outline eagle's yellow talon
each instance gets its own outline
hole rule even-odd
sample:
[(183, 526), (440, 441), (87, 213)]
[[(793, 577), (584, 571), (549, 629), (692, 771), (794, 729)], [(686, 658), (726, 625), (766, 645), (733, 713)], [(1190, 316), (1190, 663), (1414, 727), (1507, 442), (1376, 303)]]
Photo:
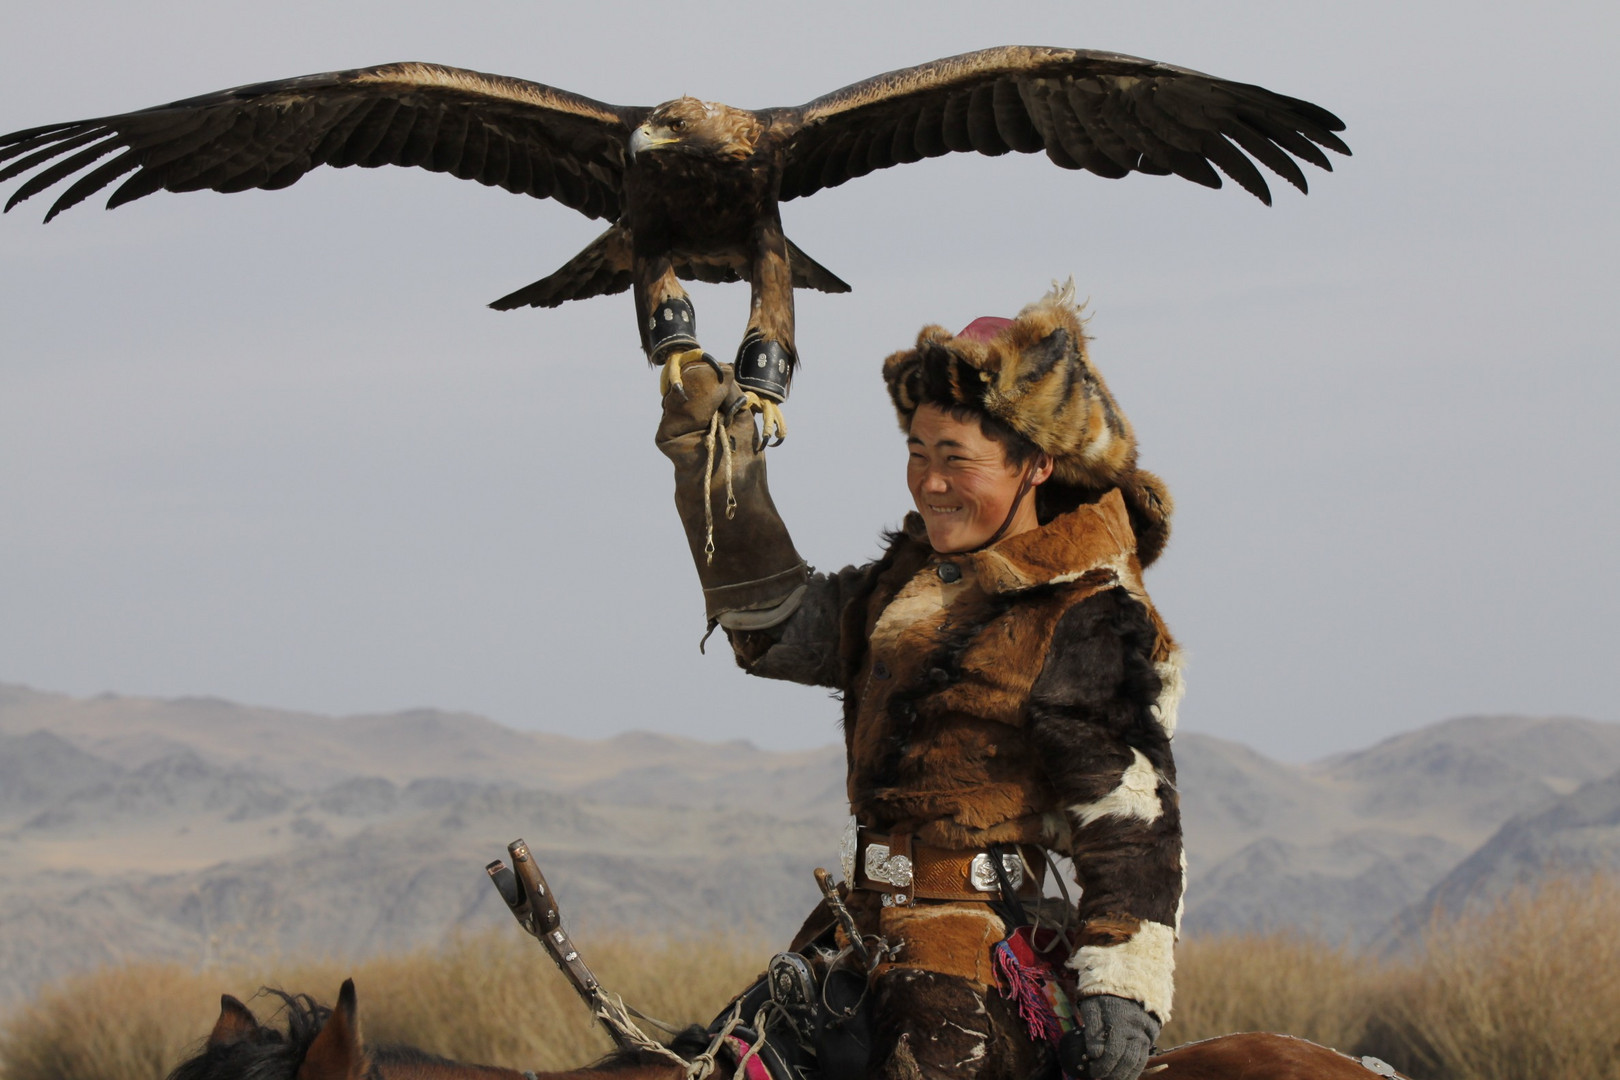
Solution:
[(784, 416), (778, 404), (774, 401), (763, 397), (752, 391), (746, 391), (745, 397), (748, 407), (759, 414), (761, 419), (761, 438), (769, 445), (778, 445), (786, 438), (787, 430)]
[(680, 390), (684, 398), (685, 394), (681, 371), (686, 362), (703, 359), (703, 350), (698, 348), (671, 353), (662, 366), (660, 377), (660, 396), (666, 396), (673, 389)]

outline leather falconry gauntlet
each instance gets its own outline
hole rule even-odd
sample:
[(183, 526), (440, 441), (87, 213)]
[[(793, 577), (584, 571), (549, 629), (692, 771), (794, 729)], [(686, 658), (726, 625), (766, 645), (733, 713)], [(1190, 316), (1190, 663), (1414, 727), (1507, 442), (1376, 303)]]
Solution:
[(768, 492), (764, 451), (757, 441), (754, 419), (729, 365), (718, 365), (706, 354), (702, 361), (689, 362), (682, 371), (684, 391), (673, 389), (665, 397), (655, 443), (674, 464), (675, 502), (703, 588), (707, 619), (727, 629), (756, 630), (775, 626), (792, 615), (804, 596), (809, 569), (797, 552)]

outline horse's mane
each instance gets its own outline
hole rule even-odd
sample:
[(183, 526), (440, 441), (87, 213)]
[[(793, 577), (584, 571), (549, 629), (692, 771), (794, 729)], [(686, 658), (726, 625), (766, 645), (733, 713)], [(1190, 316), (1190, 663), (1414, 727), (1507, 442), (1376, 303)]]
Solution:
[(295, 1074), (312, 1042), (332, 1011), (307, 994), (292, 994), (266, 987), (263, 992), (281, 999), (282, 1007), (278, 1012), (286, 1016), (286, 1032), (262, 1024), (248, 1037), (229, 1045), (205, 1047), (199, 1054), (180, 1063), (169, 1075), (168, 1080), (287, 1080)]
[(371, 1075), (376, 1077), (379, 1067), (397, 1065), (438, 1065), (451, 1067), (460, 1071), (482, 1070), (492, 1072), (508, 1071), (497, 1066), (465, 1063), (439, 1055), (405, 1044), (383, 1044), (378, 1046), (366, 1048), (371, 1064)]
[[(610, 1070), (629, 1066), (653, 1066), (670, 1064), (668, 1057), (635, 1047), (613, 1050), (584, 1068), (588, 1071)], [(711, 1038), (711, 1033), (698, 1025), (692, 1025), (677, 1034), (667, 1045), (669, 1049), (689, 1060), (707, 1049)]]

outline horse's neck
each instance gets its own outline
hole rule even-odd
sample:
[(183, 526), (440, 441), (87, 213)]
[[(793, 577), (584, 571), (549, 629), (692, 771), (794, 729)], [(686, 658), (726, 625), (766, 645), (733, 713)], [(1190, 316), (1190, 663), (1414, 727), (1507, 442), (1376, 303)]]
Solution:
[(537, 1074), (490, 1066), (466, 1064), (446, 1061), (391, 1061), (384, 1059), (375, 1062), (370, 1075), (380, 1080), (525, 1080), (537, 1076), (556, 1076), (562, 1074)]
[(557, 1072), (529, 1072), (488, 1066), (436, 1061), (393, 1061), (381, 1060), (374, 1063), (373, 1074), (380, 1080), (685, 1080), (685, 1069), (667, 1062), (647, 1064), (630, 1062), (612, 1063), (599, 1067)]

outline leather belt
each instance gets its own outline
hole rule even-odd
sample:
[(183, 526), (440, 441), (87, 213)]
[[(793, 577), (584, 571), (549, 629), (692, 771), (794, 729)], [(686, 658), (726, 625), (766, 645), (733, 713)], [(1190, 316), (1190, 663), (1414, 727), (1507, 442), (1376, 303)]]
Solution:
[[(917, 843), (912, 833), (878, 834), (862, 827), (857, 834), (852, 882), (854, 887), (883, 894), (884, 906), (906, 905), (915, 900), (992, 902), (1001, 898), (1001, 890), (989, 851), (946, 848)], [(1039, 899), (1046, 863), (1041, 849), (1033, 845), (1018, 845), (1023, 860), (1011, 850), (1003, 855), (1003, 867), (1019, 898)]]

